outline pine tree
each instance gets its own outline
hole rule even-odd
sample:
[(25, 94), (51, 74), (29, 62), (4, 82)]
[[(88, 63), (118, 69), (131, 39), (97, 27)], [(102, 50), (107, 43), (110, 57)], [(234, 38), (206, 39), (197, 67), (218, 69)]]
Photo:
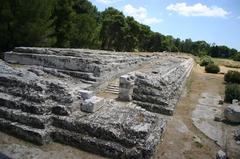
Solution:
[(16, 46), (51, 46), (54, 44), (55, 40), (53, 36), (54, 29), (53, 27), (52, 12), (54, 4), (54, 0), (1, 0), (0, 15), (0, 42), (1, 40), (0, 49), (3, 50), (9, 50)]

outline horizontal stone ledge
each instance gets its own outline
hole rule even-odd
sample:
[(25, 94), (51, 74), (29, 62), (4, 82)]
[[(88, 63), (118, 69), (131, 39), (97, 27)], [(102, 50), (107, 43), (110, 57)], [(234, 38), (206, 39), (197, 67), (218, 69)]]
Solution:
[(147, 110), (151, 112), (158, 113), (166, 115), (168, 115), (172, 116), (174, 112), (174, 107), (168, 106), (164, 105), (166, 106), (162, 106), (157, 104), (148, 103), (146, 102), (136, 101), (134, 100), (133, 102), (138, 105)]
[(41, 129), (45, 129), (49, 124), (50, 126), (51, 121), (51, 117), (47, 115), (42, 116), (38, 115), (28, 114), (30, 113), (25, 113), (19, 110), (8, 109), (0, 106), (0, 118), (3, 118), (9, 120), (13, 122), (18, 122), (25, 125), (35, 128)]
[(38, 129), (27, 126), (19, 123), (13, 122), (10, 121), (2, 118), (0, 118), (0, 130), (4, 132), (15, 136), (25, 140), (29, 141), (38, 145), (43, 145), (48, 143), (51, 142), (50, 131), (48, 130)]

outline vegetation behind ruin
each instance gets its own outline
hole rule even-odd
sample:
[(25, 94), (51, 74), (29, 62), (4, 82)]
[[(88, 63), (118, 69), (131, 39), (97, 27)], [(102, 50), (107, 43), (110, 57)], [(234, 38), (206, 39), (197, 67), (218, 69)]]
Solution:
[(149, 26), (138, 23), (133, 17), (127, 17), (121, 12), (113, 8), (107, 8), (104, 12), (99, 12), (96, 7), (91, 4), (88, 0), (1, 0), (0, 11), (0, 51), (5, 51), (10, 50), (14, 47), (19, 46), (57, 47), (62, 47), (100, 49), (120, 51), (142, 51), (159, 52), (163, 51), (180, 52), (185, 52), (200, 56), (207, 55), (214, 57), (229, 58), (233, 58), (237, 56), (238, 52), (236, 49), (232, 49), (225, 46), (218, 46), (214, 44), (209, 44), (204, 41), (196, 41), (194, 42), (190, 39), (183, 40), (167, 35), (152, 31)]

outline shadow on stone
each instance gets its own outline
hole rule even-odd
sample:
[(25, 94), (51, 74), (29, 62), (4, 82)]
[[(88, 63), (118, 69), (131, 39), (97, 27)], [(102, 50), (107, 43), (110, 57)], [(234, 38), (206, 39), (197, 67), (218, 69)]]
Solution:
[(0, 159), (11, 159), (11, 158), (5, 155), (0, 152)]

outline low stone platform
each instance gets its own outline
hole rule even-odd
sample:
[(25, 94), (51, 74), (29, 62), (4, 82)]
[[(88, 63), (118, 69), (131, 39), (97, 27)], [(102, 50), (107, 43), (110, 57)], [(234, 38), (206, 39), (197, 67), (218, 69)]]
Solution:
[[(165, 116), (160, 114), (172, 115), (187, 78), (191, 71), (193, 64), (193, 59), (185, 57), (178, 57), (161, 53), (125, 53), (96, 50), (76, 49), (42, 48), (33, 48), (19, 47), (10, 52), (6, 52), (4, 58), (6, 62), (0, 60), (0, 130), (37, 144), (42, 145), (50, 143), (54, 141), (70, 145), (97, 154), (112, 158), (129, 158), (148, 159), (154, 154), (155, 148), (163, 136), (167, 121)], [(113, 99), (108, 99), (97, 94), (110, 83), (121, 76), (124, 77), (129, 73), (133, 76), (126, 84), (120, 84), (119, 91), (121, 98), (129, 102), (120, 102)], [(125, 80), (119, 80), (123, 83)]]
[(151, 113), (133, 104), (123, 106), (119, 106), (116, 102), (105, 100), (100, 109), (94, 113), (86, 113), (81, 111), (80, 107), (83, 102), (83, 98), (80, 95), (77, 85), (72, 86), (50, 75), (38, 76), (30, 71), (26, 68), (14, 68), (0, 60), (0, 130), (40, 145), (47, 144), (53, 141), (59, 142), (74, 146), (90, 152), (113, 158), (150, 158), (153, 154), (155, 150), (155, 146), (159, 143), (166, 126), (166, 120), (157, 114)]

